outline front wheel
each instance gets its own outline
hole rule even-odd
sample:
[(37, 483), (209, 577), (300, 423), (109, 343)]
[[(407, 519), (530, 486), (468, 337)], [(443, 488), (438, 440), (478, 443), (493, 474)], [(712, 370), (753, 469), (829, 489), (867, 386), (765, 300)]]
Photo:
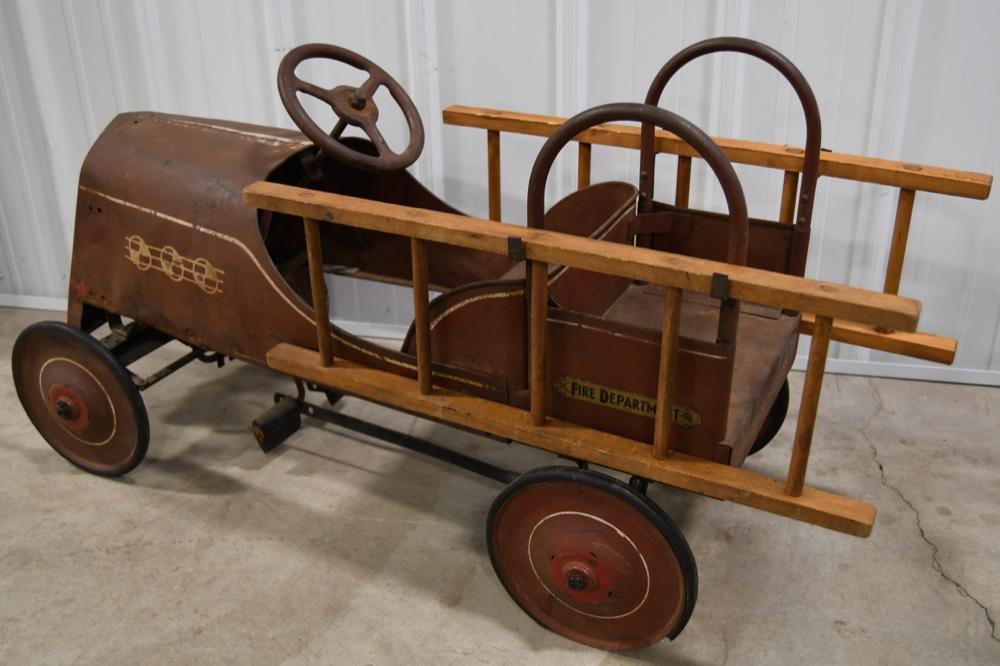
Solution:
[(34, 426), (51, 447), (73, 464), (89, 472), (104, 476), (121, 476), (135, 468), (144, 458), (148, 447), (149, 427), (146, 409), (129, 373), (103, 345), (88, 334), (61, 322), (40, 322), (26, 328), (16, 340), (12, 355), (12, 371), (17, 395)]
[(541, 625), (568, 638), (590, 646), (613, 651), (633, 650), (678, 635), (691, 616), (697, 597), (697, 569), (690, 548), (678, 528), (655, 503), (617, 480), (599, 473), (568, 467), (545, 467), (524, 474), (502, 491), (493, 503), (487, 520), (487, 544), (493, 566), (504, 587), (519, 606)]

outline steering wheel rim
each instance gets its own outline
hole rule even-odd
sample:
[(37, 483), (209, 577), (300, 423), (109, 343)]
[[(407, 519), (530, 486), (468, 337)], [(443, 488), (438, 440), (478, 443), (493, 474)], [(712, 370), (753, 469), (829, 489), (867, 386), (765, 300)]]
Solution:
[[(328, 44), (315, 43), (297, 46), (284, 56), (278, 68), (277, 81), (279, 95), (283, 105), (293, 121), (314, 144), (332, 157), (352, 167), (370, 171), (393, 171), (407, 168), (420, 156), (424, 141), (424, 131), (417, 108), (403, 87), (383, 69), (362, 55), (344, 48)], [(322, 58), (337, 61), (367, 72), (369, 78), (359, 87), (342, 85), (327, 89), (301, 79), (294, 72), (304, 60)], [(377, 127), (379, 112), (373, 97), (379, 86), (385, 86), (402, 111), (408, 127), (410, 139), (406, 148), (400, 154), (391, 150)], [(335, 128), (329, 135), (308, 115), (297, 96), (300, 91), (328, 104), (338, 118)], [(358, 126), (373, 143), (378, 154), (374, 156), (349, 148), (339, 141), (340, 134), (349, 125)]]

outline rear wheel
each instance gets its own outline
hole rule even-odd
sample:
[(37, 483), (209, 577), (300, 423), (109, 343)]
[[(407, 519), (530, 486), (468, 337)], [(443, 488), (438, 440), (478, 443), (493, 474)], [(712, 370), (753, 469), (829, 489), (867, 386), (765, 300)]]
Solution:
[(87, 333), (60, 322), (41, 322), (28, 327), (19, 336), (13, 348), (12, 367), (17, 394), (32, 423), (50, 446), (72, 463), (89, 472), (105, 476), (120, 476), (130, 471), (142, 461), (148, 448), (149, 429), (147, 412), (129, 373), (107, 349)]
[(599, 473), (567, 467), (544, 467), (522, 475), (499, 495), (490, 509), (487, 526), (487, 545), (495, 571), (509, 594), (533, 619), (554, 632), (590, 646), (617, 651), (634, 650), (677, 635), (689, 620), (697, 598), (697, 570), (690, 548), (677, 527), (656, 504), (619, 481)]
[(763, 449), (776, 436), (783, 424), (786, 417), (789, 405), (789, 387), (787, 378), (782, 385), (754, 443), (751, 447), (747, 455), (752, 455)]

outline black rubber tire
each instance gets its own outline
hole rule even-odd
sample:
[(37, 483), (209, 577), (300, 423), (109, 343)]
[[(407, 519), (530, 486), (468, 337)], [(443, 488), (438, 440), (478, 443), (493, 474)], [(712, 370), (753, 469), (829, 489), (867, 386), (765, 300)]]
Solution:
[[(149, 426), (148, 415), (139, 392), (130, 374), (109, 350), (87, 333), (61, 322), (45, 321), (28, 326), (18, 337), (12, 350), (12, 371), (18, 398), (36, 429), (53, 449), (77, 467), (96, 475), (111, 477), (121, 476), (133, 470), (146, 456), (149, 439)], [(75, 444), (56, 428), (51, 427), (55, 417), (39, 401), (39, 395), (32, 395), (34, 375), (24, 373), (32, 367), (33, 353), (43, 357), (51, 355), (49, 361), (66, 359), (82, 368), (101, 386), (115, 414), (114, 430), (109, 438), (117, 437), (119, 423), (128, 426), (120, 430), (127, 439), (127, 449), (121, 456), (109, 461), (100, 461), (96, 458), (87, 459), (87, 449)], [(33, 346), (46, 338), (62, 348), (49, 350)], [(102, 377), (107, 384), (107, 389), (97, 376)], [(43, 381), (39, 372), (37, 382)], [(111, 446), (116, 446), (116, 438)]]
[(781, 429), (786, 417), (789, 405), (789, 398), (790, 392), (788, 382), (786, 378), (756, 438), (747, 455), (753, 455), (767, 446)]
[[(666, 636), (661, 636), (672, 640), (682, 631), (692, 614), (697, 600), (698, 586), (698, 574), (695, 559), (689, 545), (680, 530), (665, 512), (651, 500), (617, 479), (597, 472), (566, 466), (550, 466), (536, 469), (523, 474), (505, 488), (492, 503), (487, 519), (486, 528), (487, 548), (495, 572), (509, 594), (522, 610), (542, 626), (554, 630), (525, 607), (508, 585), (497, 558), (497, 552), (494, 542), (494, 524), (504, 504), (521, 491), (535, 484), (546, 483), (553, 481), (579, 483), (599, 490), (630, 505), (649, 522), (652, 527), (661, 534), (676, 557), (683, 578), (685, 593), (682, 610), (677, 621)], [(598, 643), (575, 639), (592, 646), (612, 650), (620, 649)]]

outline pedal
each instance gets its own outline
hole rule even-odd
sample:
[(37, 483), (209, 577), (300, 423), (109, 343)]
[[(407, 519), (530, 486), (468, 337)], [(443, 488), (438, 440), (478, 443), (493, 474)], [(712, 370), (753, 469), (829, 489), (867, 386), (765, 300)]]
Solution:
[(263, 452), (268, 453), (276, 448), (301, 427), (301, 418), (297, 401), (290, 397), (284, 397), (252, 422), (251, 430)]

